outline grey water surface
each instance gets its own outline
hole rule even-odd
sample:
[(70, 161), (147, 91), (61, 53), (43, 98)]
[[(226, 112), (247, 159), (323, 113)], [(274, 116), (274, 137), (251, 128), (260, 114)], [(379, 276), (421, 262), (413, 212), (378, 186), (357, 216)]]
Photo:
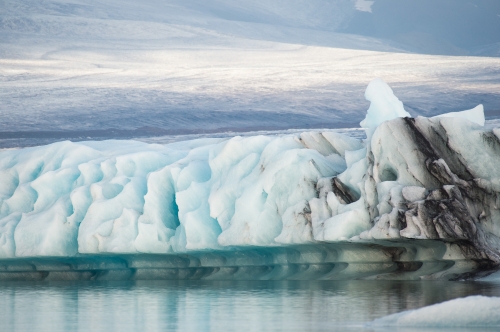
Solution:
[[(500, 296), (500, 284), (481, 282), (402, 281), (175, 281), (108, 282), (0, 283), (0, 331), (372, 331), (367, 323), (376, 318), (405, 310), (418, 308), (456, 298), (479, 294), (490, 296)], [(472, 331), (494, 331), (495, 329), (475, 329)], [(415, 330), (394, 329), (407, 332)]]

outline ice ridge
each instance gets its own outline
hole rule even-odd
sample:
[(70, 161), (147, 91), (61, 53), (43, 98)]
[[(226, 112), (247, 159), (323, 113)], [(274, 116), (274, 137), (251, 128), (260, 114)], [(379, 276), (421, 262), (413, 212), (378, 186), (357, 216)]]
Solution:
[[(286, 278), (330, 278), (352, 277), (419, 278), (466, 278), (497, 269), (500, 259), (500, 169), (500, 130), (484, 130), (484, 113), (481, 105), (472, 110), (429, 118), (412, 118), (387, 84), (377, 78), (369, 84), (365, 96), (372, 103), (361, 126), (367, 128), (367, 140), (359, 140), (330, 131), (274, 136), (235, 137), (228, 139), (204, 139), (164, 145), (140, 143), (135, 141), (61, 142), (45, 146), (0, 152), (0, 257), (6, 278), (17, 278), (8, 262), (32, 266), (37, 273), (66, 266), (72, 271), (91, 271), (89, 279), (99, 275), (96, 271), (113, 269), (102, 256), (119, 255), (126, 276), (135, 275), (139, 258), (156, 262), (146, 268), (174, 269), (175, 273), (158, 274), (180, 278), (184, 275), (206, 277), (223, 268), (265, 267), (258, 276), (242, 273), (249, 278), (269, 278), (272, 274)], [(189, 262), (163, 266), (158, 257), (166, 261), (183, 256)], [(91, 259), (95, 268), (76, 268), (84, 259)], [(203, 269), (203, 273), (182, 274), (179, 269)], [(302, 273), (316, 264), (323, 273)], [(233, 273), (218, 273), (221, 278), (228, 278)]]

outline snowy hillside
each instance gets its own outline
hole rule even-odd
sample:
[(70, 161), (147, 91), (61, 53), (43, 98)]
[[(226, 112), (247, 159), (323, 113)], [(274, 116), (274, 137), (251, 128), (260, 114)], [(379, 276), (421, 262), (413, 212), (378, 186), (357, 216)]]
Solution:
[(0, 3), (0, 138), (3, 146), (22, 146), (25, 138), (54, 140), (93, 137), (127, 137), (190, 133), (271, 129), (352, 127), (361, 120), (367, 105), (362, 96), (365, 85), (375, 77), (381, 77), (391, 84), (412, 114), (430, 115), (484, 104), (487, 116), (493, 116), (500, 108), (498, 83), (500, 79), (500, 59), (487, 58), (431, 56), (407, 53), (401, 45), (383, 39), (335, 32), (360, 12), (366, 5), (351, 0), (271, 1), (131, 0), (55, 0), (51, 1), (5, 0)]

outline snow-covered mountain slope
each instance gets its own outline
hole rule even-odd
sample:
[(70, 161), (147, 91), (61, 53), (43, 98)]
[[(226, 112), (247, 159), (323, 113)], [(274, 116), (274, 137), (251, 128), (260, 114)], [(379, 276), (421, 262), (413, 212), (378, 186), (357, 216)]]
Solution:
[[(195, 277), (269, 279), (337, 279), (370, 277), (416, 279), (421, 278), (466, 278), (500, 267), (499, 152), (499, 131), (484, 129), (484, 114), (482, 104), (471, 110), (429, 118), (411, 118), (389, 86), (378, 78), (371, 82), (364, 94), (371, 104), (362, 126), (366, 128), (367, 140), (360, 140), (330, 131), (274, 136), (235, 137), (228, 139), (203, 139), (163, 145), (126, 141), (59, 142), (46, 146), (0, 151), (0, 266), (5, 265), (5, 273), (0, 271), (0, 278), (26, 278), (41, 278), (52, 271), (71, 270), (78, 276), (91, 278), (99, 270), (120, 270), (123, 278), (154, 278), (157, 272), (161, 278)], [(26, 264), (31, 264), (33, 275), (20, 273)], [(119, 260), (105, 261), (110, 254)]]
[(142, 1), (92, 0), (5, 0), (0, 3), (0, 137), (15, 139), (29, 133), (44, 131), (37, 137), (61, 137), (49, 131), (77, 132), (67, 138), (105, 136), (106, 129), (134, 130), (145, 127), (143, 132), (179, 133), (186, 132), (324, 127), (349, 127), (361, 120), (367, 105), (361, 94), (366, 83), (376, 77), (382, 77), (392, 85), (411, 113), (429, 115), (471, 107), (483, 102), (487, 112), (500, 110), (498, 83), (500, 79), (500, 59), (486, 58), (426, 56), (406, 53), (398, 46), (385, 40), (334, 32), (356, 11), (354, 1), (256, 1), (146, 0)]

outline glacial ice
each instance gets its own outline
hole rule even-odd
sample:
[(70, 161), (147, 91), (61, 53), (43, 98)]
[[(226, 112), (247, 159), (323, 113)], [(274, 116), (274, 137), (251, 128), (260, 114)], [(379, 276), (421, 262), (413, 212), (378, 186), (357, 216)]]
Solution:
[(383, 327), (397, 327), (430, 328), (445, 328), (500, 327), (500, 317), (498, 314), (500, 311), (500, 297), (470, 296), (465, 298), (460, 298), (429, 306), (418, 309), (401, 312), (378, 319), (377, 319), (369, 325), (374, 328)]
[(365, 92), (365, 98), (371, 103), (364, 120), (360, 123), (361, 127), (366, 128), (368, 138), (370, 138), (376, 128), (383, 122), (399, 117), (410, 117), (410, 115), (404, 108), (403, 104), (394, 94), (391, 88), (381, 79), (377, 78), (370, 82)]
[(472, 109), (459, 112), (452, 112), (439, 115), (433, 118), (442, 117), (462, 118), (478, 124), (478, 125), (483, 126), (485, 125), (484, 108), (482, 104), (479, 105)]
[(494, 271), (500, 263), (500, 169), (500, 130), (484, 130), (484, 113), (481, 105), (472, 110), (430, 118), (412, 118), (387, 84), (378, 78), (369, 84), (365, 96), (372, 103), (361, 125), (367, 129), (367, 140), (360, 140), (329, 131), (273, 136), (234, 137), (229, 139), (203, 139), (163, 145), (132, 141), (68, 142), (0, 152), (0, 279), (115, 278), (324, 279), (367, 278), (468, 278)]

